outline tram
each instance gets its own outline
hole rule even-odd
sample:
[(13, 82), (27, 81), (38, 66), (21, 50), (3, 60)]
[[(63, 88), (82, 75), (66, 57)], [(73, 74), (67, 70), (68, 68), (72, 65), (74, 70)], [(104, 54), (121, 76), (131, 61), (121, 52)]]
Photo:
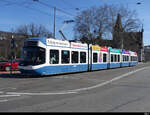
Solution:
[(89, 44), (78, 42), (73, 42), (65, 40), (61, 40), (50, 38), (36, 37), (38, 38), (30, 38), (24, 41), (24, 44), (22, 50), (22, 60), (19, 65), (19, 67), (18, 67), (22, 74), (29, 75), (50, 75), (66, 73), (76, 72), (97, 70), (104, 69), (116, 68), (128, 66), (135, 66), (138, 62), (137, 53), (135, 52), (118, 49), (116, 49), (109, 47), (104, 47), (96, 45)]

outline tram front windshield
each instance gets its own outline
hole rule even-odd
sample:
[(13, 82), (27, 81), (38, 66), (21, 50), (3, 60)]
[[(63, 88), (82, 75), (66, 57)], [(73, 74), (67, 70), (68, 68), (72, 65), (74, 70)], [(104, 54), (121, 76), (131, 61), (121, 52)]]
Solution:
[(31, 65), (38, 65), (46, 63), (45, 62), (45, 49), (44, 48), (36, 47), (24, 47), (23, 50), (22, 55), (22, 59), (23, 59), (20, 64), (20, 65), (24, 66)]

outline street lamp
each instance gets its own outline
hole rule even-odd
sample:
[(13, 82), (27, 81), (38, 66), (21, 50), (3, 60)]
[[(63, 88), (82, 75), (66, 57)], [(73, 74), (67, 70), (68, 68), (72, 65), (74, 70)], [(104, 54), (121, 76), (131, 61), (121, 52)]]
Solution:
[(140, 2), (135, 3), (138, 5), (139, 5), (142, 3)]
[[(140, 34), (140, 39), (141, 37), (140, 42), (140, 46), (139, 44), (140, 48), (139, 50), (140, 54), (140, 58), (139, 56), (141, 62), (143, 62), (145, 60), (144, 57), (145, 59), (144, 54), (144, 50), (143, 37), (143, 33), (144, 31), (143, 26), (143, 22), (142, 24), (142, 28)], [(138, 5), (139, 5), (143, 4), (140, 2), (135, 3)]]

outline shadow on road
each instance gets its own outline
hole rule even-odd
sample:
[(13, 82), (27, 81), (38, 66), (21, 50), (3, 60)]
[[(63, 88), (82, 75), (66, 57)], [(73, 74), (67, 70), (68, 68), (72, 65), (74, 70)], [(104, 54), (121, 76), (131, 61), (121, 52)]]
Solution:
[(7, 73), (0, 73), (0, 78), (18, 78), (16, 79), (20, 78), (18, 79), (27, 78), (39, 78), (41, 76), (28, 76), (30, 75), (26, 76), (28, 75), (23, 75), (19, 73), (11, 73), (13, 74)]

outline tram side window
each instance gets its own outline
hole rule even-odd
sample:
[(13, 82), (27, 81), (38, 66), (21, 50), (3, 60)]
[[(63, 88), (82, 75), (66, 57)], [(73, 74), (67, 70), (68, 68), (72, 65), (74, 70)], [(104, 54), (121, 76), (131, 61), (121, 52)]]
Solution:
[(133, 61), (133, 56), (131, 56), (131, 61)]
[(135, 56), (131, 56), (131, 61), (137, 61), (137, 57)]
[(125, 61), (127, 61), (127, 56), (125, 56)]
[(124, 62), (127, 61), (127, 56), (123, 55), (123, 60)]
[(80, 52), (80, 63), (86, 63), (86, 52)]
[(126, 56), (124, 56), (124, 61), (126, 61)]
[(78, 53), (79, 52), (75, 51), (70, 52), (72, 53), (72, 63), (78, 63), (78, 59), (79, 55), (78, 57)]
[(129, 56), (127, 56), (127, 61), (129, 61)]
[(135, 57), (135, 61), (137, 61), (138, 60), (136, 56)]
[(124, 55), (123, 58), (123, 60), (124, 62), (129, 61), (129, 56)]
[(97, 63), (97, 58), (98, 60), (97, 55), (98, 57), (97, 53), (93, 53), (93, 63)]
[(120, 62), (120, 55), (118, 55), (118, 62)]
[(115, 53), (114, 58), (115, 60), (113, 61), (117, 62), (117, 55)]
[(103, 62), (107, 62), (107, 54), (103, 54)]
[(64, 64), (68, 64), (70, 61), (70, 52), (66, 50), (62, 50), (61, 53), (61, 60), (62, 58), (61, 63)]
[(114, 58), (112, 53), (111, 55), (111, 61), (112, 63), (114, 59), (112, 58)]
[(131, 61), (133, 61), (133, 56), (131, 56)]
[(125, 59), (126, 63), (128, 60), (128, 56), (126, 56), (126, 61)]
[(124, 62), (124, 54), (122, 57), (122, 61)]
[(34, 55), (38, 56), (35, 58), (37, 58), (35, 64), (34, 62), (35, 65), (44, 64), (45, 62), (45, 49), (43, 48), (39, 48), (37, 52), (35, 53), (31, 52), (34, 54), (29, 54), (32, 55), (36, 54)]
[(50, 64), (58, 64), (59, 62), (59, 51), (57, 50), (50, 50)]

